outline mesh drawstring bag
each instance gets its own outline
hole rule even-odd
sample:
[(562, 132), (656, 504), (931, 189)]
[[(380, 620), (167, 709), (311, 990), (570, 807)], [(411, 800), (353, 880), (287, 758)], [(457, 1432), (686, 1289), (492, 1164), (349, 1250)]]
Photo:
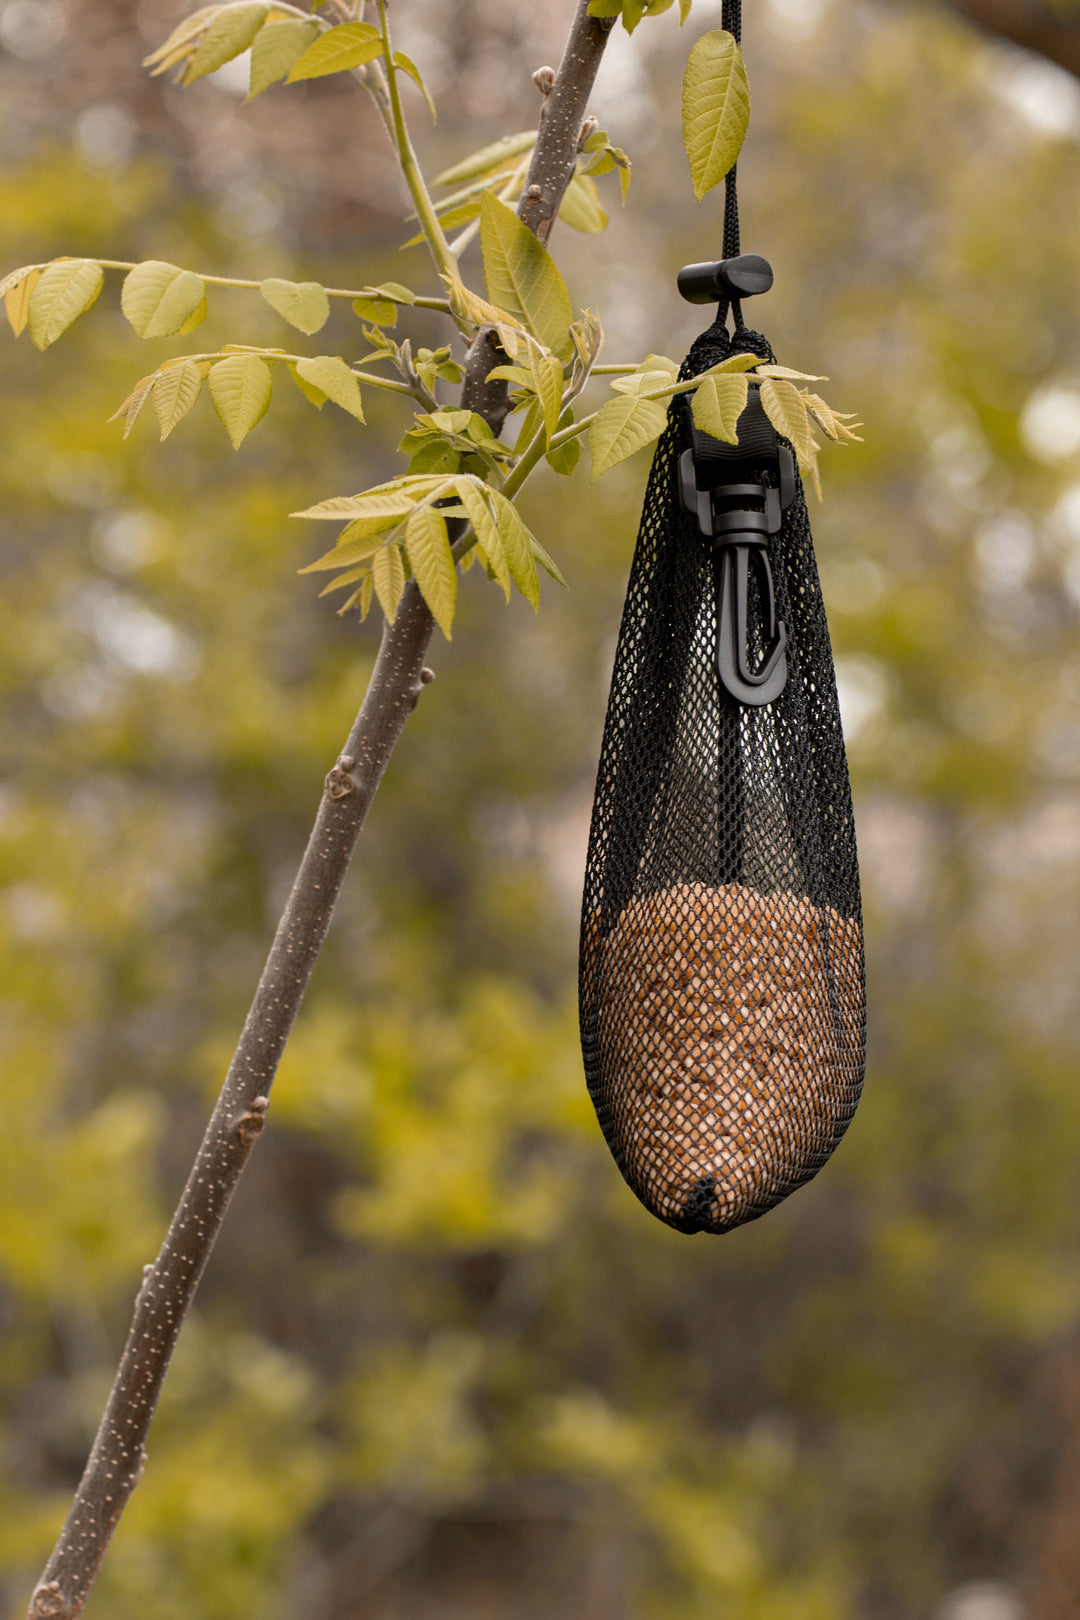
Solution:
[[(817, 1172), (835, 1148), (856, 1107), (864, 1071), (864, 980), (860, 899), (851, 799), (828, 632), (803, 493), (791, 446), (771, 426), (752, 383), (734, 447), (696, 430), (684, 395), (675, 398), (653, 462), (619, 636), (593, 809), (583, 904), (580, 974), (581, 1029), (587, 1081), (602, 1130), (625, 1180), (648, 1209), (677, 1230), (721, 1232), (759, 1216)], [(724, 304), (715, 325), (694, 344), (680, 374), (686, 379), (736, 352), (774, 359), (766, 340), (739, 323), (729, 336)]]
[[(623, 1176), (647, 1209), (681, 1232), (722, 1232), (761, 1215), (820, 1170), (856, 1109), (865, 1067), (864, 973), (860, 899), (851, 799), (830, 644), (805, 503), (793, 447), (771, 426), (753, 381), (733, 446), (697, 430), (686, 393), (675, 397), (653, 461), (617, 647), (593, 809), (583, 904), (580, 965), (580, 1012), (585, 1071), (600, 1125)], [(767, 340), (744, 326), (741, 305), (717, 291), (717, 320), (693, 345), (679, 375), (689, 379), (735, 353), (775, 360)], [(739, 254), (735, 170), (728, 175), (724, 238), (725, 262)], [(725, 266), (693, 266), (679, 284), (695, 302), (692, 284)], [(747, 256), (737, 263), (768, 274), (753, 290), (766, 290), (772, 278), (765, 261)], [(739, 0), (725, 0), (724, 23), (738, 34)]]

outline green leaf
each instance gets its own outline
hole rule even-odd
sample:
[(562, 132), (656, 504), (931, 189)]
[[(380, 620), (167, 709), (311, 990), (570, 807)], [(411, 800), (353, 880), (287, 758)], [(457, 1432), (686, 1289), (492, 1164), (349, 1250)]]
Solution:
[(142, 65), (151, 68), (153, 77), (167, 70), (179, 53), (194, 49), (194, 42), (224, 8), (221, 4), (215, 4), (201, 8), (181, 21), (160, 47), (143, 59)]
[(335, 26), (320, 35), (297, 60), (288, 75), (287, 82), (291, 83), (323, 76), (361, 66), (375, 59), (382, 51), (382, 41), (377, 27), (363, 23), (348, 23)]
[(642, 369), (626, 375), (610, 378), (610, 387), (617, 393), (636, 396), (645, 393), (650, 393), (669, 387), (674, 378), (666, 370), (652, 369)]
[(699, 200), (722, 179), (736, 162), (746, 134), (750, 110), (749, 90), (741, 50), (731, 34), (723, 30), (712, 30), (698, 40), (691, 51), (683, 81), (682, 113), (683, 139), (689, 162), (695, 196)]
[[(392, 525), (410, 512), (419, 496), (404, 488), (393, 490), (368, 492), (354, 496), (334, 497), (311, 508), (290, 514), (295, 517), (339, 521), (344, 518), (371, 524), (368, 532), (375, 533)], [(433, 487), (445, 481), (433, 478), (426, 482)], [(426, 487), (422, 493), (431, 493)]]
[(553, 356), (531, 350), (529, 355), (532, 377), (536, 393), (541, 405), (548, 443), (556, 430), (562, 408), (563, 369), (559, 360)]
[(264, 300), (284, 319), (295, 328), (308, 335), (318, 332), (329, 318), (330, 304), (325, 288), (316, 282), (296, 283), (278, 278), (268, 278), (260, 283), (260, 292)]
[[(547, 454), (546, 459), (552, 470), (561, 476), (570, 476), (575, 470), (579, 460), (581, 447), (579, 438), (573, 437)], [(562, 414), (557, 425), (560, 431), (574, 423), (574, 410), (569, 405)]]
[(577, 437), (570, 439), (547, 454), (545, 459), (554, 472), (561, 476), (571, 476), (576, 469), (580, 456), (580, 441)]
[(486, 191), (481, 200), (481, 245), (488, 296), (492, 303), (514, 316), (561, 359), (569, 359), (573, 351), (569, 332), (573, 314), (567, 289), (551, 255), (511, 209)]
[(692, 0), (679, 0), (680, 18), (680, 27), (684, 24), (689, 17), (691, 12)]
[(299, 18), (271, 19), (257, 34), (252, 44), (248, 102), (285, 77), (317, 36), (318, 30), (316, 24)]
[(353, 310), (360, 319), (383, 325), (395, 326), (397, 319), (397, 305), (389, 300), (382, 300), (358, 296), (353, 302)]
[(530, 531), (528, 537), (531, 551), (536, 560), (555, 581), (565, 589), (569, 588), (565, 579), (557, 565), (541, 544)]
[(402, 50), (395, 50), (393, 58), (394, 65), (408, 75), (418, 87), (424, 98), (433, 122), (437, 122), (437, 114), (434, 102), (416, 64)]
[(405, 547), (414, 578), (435, 620), (446, 638), (450, 640), (457, 593), (457, 575), (450, 547), (445, 520), (435, 508), (429, 505), (418, 505), (409, 516), (405, 529)]
[(517, 588), (536, 610), (539, 605), (539, 585), (531, 535), (512, 501), (495, 492), (499, 531), (511, 576)]
[(806, 374), (788, 367), (771, 363), (762, 363), (757, 366), (757, 374), (762, 377), (769, 378), (809, 381), (829, 380), (828, 378), (812, 374)]
[(141, 379), (129, 395), (108, 420), (113, 421), (120, 419), (124, 421), (124, 440), (128, 437), (143, 406), (157, 382), (159, 373), (155, 373)]
[(385, 544), (385, 529), (393, 526), (393, 522), (384, 522), (380, 529), (372, 530), (363, 522), (350, 524), (342, 531), (334, 547), (314, 562), (299, 570), (303, 574), (318, 571), (325, 571), (350, 566), (369, 557)]
[(270, 369), (264, 360), (253, 354), (233, 354), (214, 364), (209, 374), (209, 388), (215, 410), (229, 434), (234, 447), (238, 449), (246, 436), (265, 414), (271, 398), (272, 380)]
[(254, 0), (254, 3), (225, 6), (210, 25), (182, 75), (181, 82), (186, 86), (216, 70), (248, 48), (265, 21), (269, 6), (265, 0)]
[(121, 310), (141, 338), (153, 338), (177, 335), (199, 309), (206, 296), (206, 284), (200, 276), (163, 261), (145, 261), (130, 271), (124, 280), (121, 292)]
[(484, 490), (469, 478), (455, 479), (455, 489), (471, 523), (478, 546), (491, 574), (504, 590), (505, 597), (509, 601), (511, 580), (498, 524)]
[(737, 423), (747, 403), (749, 384), (748, 376), (736, 375), (705, 377), (692, 396), (691, 405), (694, 424), (700, 429), (715, 438), (731, 444), (737, 444)]
[(535, 144), (537, 132), (535, 128), (502, 139), (479, 150), (435, 176), (432, 184), (439, 186), (457, 185), (469, 180), (492, 173), (508, 160), (519, 156)]
[(327, 396), (323, 391), (308, 382), (297, 373), (297, 362), (289, 361), (288, 366), (289, 374), (299, 390), (308, 401), (320, 410), (325, 403)]
[(105, 276), (99, 264), (89, 260), (70, 259), (53, 262), (45, 268), (29, 295), (27, 315), (31, 339), (38, 350), (44, 350), (62, 334), (98, 298)]
[(393, 623), (406, 581), (404, 565), (400, 548), (397, 544), (390, 544), (376, 553), (372, 562), (372, 574), (374, 591), (389, 622)]
[(378, 286), (364, 288), (366, 294), (376, 296), (383, 295), (397, 303), (407, 305), (412, 305), (416, 303), (418, 295), (402, 284), (392, 281), (386, 281)]
[(191, 410), (198, 398), (202, 383), (202, 375), (197, 364), (186, 358), (179, 363), (163, 368), (158, 375), (154, 390), (154, 404), (160, 428), (160, 441), (164, 441), (183, 417)]
[(623, 395), (604, 403), (590, 427), (588, 436), (592, 462), (591, 481), (595, 482), (598, 477), (658, 437), (666, 424), (666, 407), (661, 401)]
[(332, 401), (359, 421), (365, 422), (357, 379), (342, 358), (329, 356), (319, 356), (308, 359), (303, 359), (295, 364), (298, 376), (321, 391)]
[(761, 404), (770, 421), (780, 434), (790, 440), (801, 460), (813, 463), (816, 454), (805, 396), (790, 381), (779, 379), (766, 379), (760, 386)]
[(201, 325), (206, 319), (208, 306), (205, 294), (200, 302), (188, 317), (178, 329), (176, 335), (186, 335)]
[(594, 181), (588, 175), (574, 174), (559, 205), (558, 217), (573, 229), (586, 234), (598, 233), (607, 228), (608, 218), (600, 204), (599, 193)]
[(33, 268), (26, 271), (19, 272), (17, 277), (5, 277), (4, 290), (6, 315), (14, 337), (19, 337), (27, 325), (30, 297), (41, 275), (41, 270)]

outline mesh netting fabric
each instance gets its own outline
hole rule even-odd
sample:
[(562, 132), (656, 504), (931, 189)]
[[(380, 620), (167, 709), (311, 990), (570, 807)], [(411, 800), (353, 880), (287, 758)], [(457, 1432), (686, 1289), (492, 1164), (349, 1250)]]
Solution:
[[(788, 680), (776, 701), (750, 708), (729, 697), (717, 675), (716, 566), (712, 547), (679, 500), (679, 458), (692, 442), (686, 402), (676, 400), (655, 453), (620, 631), (597, 780), (583, 902), (580, 985), (582, 1042), (587, 1080), (602, 1130), (625, 1180), (648, 1209), (677, 1230), (721, 1232), (759, 1216), (819, 1171), (841, 1137), (859, 1100), (865, 1057), (862, 928), (853, 816), (830, 644), (801, 481), (779, 531), (767, 542), (779, 617), (788, 627)], [(741, 327), (730, 336), (719, 321), (693, 347), (681, 374), (690, 378), (735, 351), (774, 358), (764, 338)], [(751, 640), (763, 648), (762, 605), (751, 588)], [(763, 462), (760, 481), (776, 485), (777, 473)]]

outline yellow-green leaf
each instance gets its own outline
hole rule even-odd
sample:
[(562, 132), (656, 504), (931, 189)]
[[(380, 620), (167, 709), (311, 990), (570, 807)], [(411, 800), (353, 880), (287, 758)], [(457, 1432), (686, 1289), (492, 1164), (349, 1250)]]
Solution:
[(289, 372), (298, 389), (310, 403), (320, 410), (325, 403), (327, 397), (324, 392), (308, 382), (297, 373), (297, 362), (288, 362), (288, 368)]
[(412, 305), (417, 302), (417, 294), (407, 287), (394, 281), (386, 281), (378, 286), (365, 288), (364, 292), (369, 295), (377, 296), (383, 295), (399, 304)]
[[(296, 517), (338, 521), (347, 519), (371, 524), (368, 532), (374, 533), (386, 528), (409, 513), (419, 496), (406, 488), (374, 493), (368, 492), (353, 496), (334, 497), (313, 507), (291, 514)], [(427, 481), (433, 486), (445, 482), (439, 478)], [(422, 493), (430, 493), (426, 487)]]
[(536, 393), (541, 405), (548, 444), (557, 427), (562, 407), (563, 369), (559, 359), (531, 349), (529, 356), (531, 373)]
[(439, 186), (458, 185), (464, 182), (493, 172), (509, 159), (516, 157), (528, 150), (535, 144), (537, 132), (534, 128), (503, 139), (481, 149), (436, 175), (432, 183)]
[(385, 546), (374, 555), (372, 563), (372, 574), (374, 591), (389, 622), (394, 621), (406, 580), (404, 564), (400, 547), (396, 543)]
[(718, 439), (731, 444), (737, 443), (737, 423), (746, 406), (750, 382), (745, 374), (721, 376), (713, 375), (703, 379), (693, 394), (691, 404), (693, 419), (696, 427)]
[(253, 354), (231, 354), (226, 358), (214, 364), (209, 374), (209, 388), (215, 409), (236, 449), (266, 412), (271, 398), (272, 380), (270, 369), (264, 360)]
[(142, 65), (152, 69), (152, 76), (167, 70), (171, 64), (168, 58), (175, 59), (177, 53), (187, 48), (194, 49), (194, 42), (203, 31), (208, 28), (216, 16), (225, 8), (221, 5), (217, 4), (200, 8), (181, 21), (160, 47), (143, 59)]
[(278, 278), (268, 278), (260, 283), (260, 292), (265, 301), (284, 319), (295, 328), (308, 335), (318, 332), (329, 318), (330, 310), (329, 300), (324, 287), (317, 282), (296, 283)]
[(369, 557), (385, 544), (384, 535), (386, 528), (393, 525), (389, 522), (384, 522), (380, 529), (369, 530), (367, 523), (350, 524), (342, 531), (335, 546), (314, 562), (299, 570), (300, 573), (331, 570), (350, 566)]
[(297, 60), (289, 73), (287, 82), (291, 83), (323, 76), (365, 65), (382, 53), (382, 41), (378, 29), (366, 23), (346, 23), (330, 28), (311, 44)]
[(207, 316), (207, 299), (205, 294), (200, 302), (179, 328), (176, 335), (186, 335), (194, 330), (204, 322)]
[(510, 313), (561, 359), (569, 359), (573, 351), (569, 330), (573, 317), (569, 296), (560, 272), (544, 246), (508, 206), (486, 191), (481, 200), (481, 247), (488, 293), (491, 303)]
[(165, 337), (180, 333), (205, 300), (206, 284), (199, 275), (163, 261), (146, 261), (133, 268), (125, 278), (121, 292), (121, 309), (138, 335), (143, 338)]
[(102, 289), (104, 274), (99, 264), (89, 260), (72, 259), (54, 262), (44, 269), (29, 296), (27, 316), (31, 339), (38, 350), (44, 350), (93, 304)]
[(41, 270), (31, 269), (21, 274), (18, 279), (6, 278), (4, 289), (6, 315), (15, 338), (20, 336), (27, 323), (30, 297), (41, 275)]
[(358, 296), (353, 302), (354, 313), (361, 319), (381, 325), (395, 326), (397, 318), (397, 305), (391, 301)]
[(319, 356), (298, 361), (295, 366), (298, 376), (324, 393), (329, 399), (361, 422), (364, 421), (359, 385), (355, 376), (342, 358), (329, 356)]
[(816, 454), (805, 396), (789, 381), (782, 379), (765, 379), (760, 386), (761, 404), (767, 416), (779, 433), (790, 440), (801, 460), (812, 462)]
[(558, 208), (558, 217), (574, 229), (582, 233), (593, 234), (601, 232), (607, 227), (608, 218), (600, 203), (599, 193), (594, 181), (588, 175), (574, 174)]
[(828, 378), (812, 374), (806, 374), (788, 367), (771, 363), (762, 363), (757, 366), (757, 374), (762, 377), (807, 381), (828, 380)]
[(395, 50), (393, 58), (394, 65), (408, 75), (421, 91), (433, 121), (437, 123), (437, 114), (434, 102), (416, 64), (402, 50)]
[(141, 379), (129, 395), (108, 420), (113, 421), (120, 419), (124, 421), (123, 438), (128, 437), (142, 408), (158, 380), (158, 372)]
[(737, 160), (748, 126), (750, 107), (749, 89), (741, 51), (733, 36), (725, 30), (712, 30), (697, 41), (691, 51), (683, 81), (682, 114), (683, 139), (689, 162), (694, 191), (698, 201), (723, 178)]
[(511, 579), (497, 521), (483, 489), (470, 478), (458, 478), (454, 486), (471, 524), (481, 553), (489, 569), (509, 600)]
[(265, 0), (253, 0), (253, 2), (226, 6), (214, 18), (191, 58), (182, 76), (182, 83), (188, 85), (216, 70), (248, 48), (265, 21), (269, 6)]
[(298, 18), (272, 19), (260, 29), (252, 43), (248, 101), (285, 77), (317, 36), (318, 30), (314, 22)]
[(604, 403), (589, 430), (589, 443), (592, 460), (591, 482), (658, 437), (666, 425), (666, 407), (661, 401), (622, 395)]
[(154, 390), (154, 404), (160, 428), (160, 438), (163, 442), (182, 418), (192, 409), (200, 393), (202, 378), (198, 365), (188, 358), (177, 364), (162, 368), (157, 378)]
[(498, 526), (511, 576), (520, 593), (537, 609), (539, 604), (539, 585), (530, 533), (513, 503), (496, 492), (495, 496), (498, 518)]
[(431, 505), (420, 505), (410, 514), (405, 527), (405, 548), (414, 578), (435, 620), (446, 638), (450, 640), (457, 593), (457, 574), (451, 551), (444, 517)]

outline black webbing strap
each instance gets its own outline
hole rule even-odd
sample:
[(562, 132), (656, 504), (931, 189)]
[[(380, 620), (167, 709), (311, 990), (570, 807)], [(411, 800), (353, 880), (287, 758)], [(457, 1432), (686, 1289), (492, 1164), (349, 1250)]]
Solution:
[[(723, 245), (723, 259), (736, 258), (740, 252), (740, 233), (737, 194), (736, 165), (730, 169), (725, 182), (725, 203)], [(741, 43), (741, 24), (742, 0), (723, 0), (722, 15), (722, 27), (731, 33), (737, 43)], [(731, 310), (736, 331), (744, 326), (740, 302), (732, 299)]]

